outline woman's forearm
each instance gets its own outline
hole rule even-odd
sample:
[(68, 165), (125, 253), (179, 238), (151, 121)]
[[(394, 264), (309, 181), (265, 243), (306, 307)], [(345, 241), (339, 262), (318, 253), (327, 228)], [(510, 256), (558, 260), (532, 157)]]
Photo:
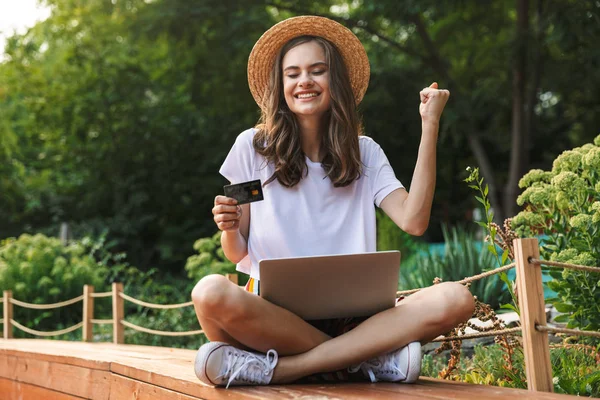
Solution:
[(436, 150), (438, 130), (439, 124), (432, 122), (423, 122), (422, 127), (422, 135), (418, 153), (417, 161), (411, 182), (410, 191), (404, 203), (405, 211), (403, 214), (405, 217), (403, 224), (409, 230), (421, 234), (426, 230), (429, 223), (436, 181)]
[(248, 247), (246, 238), (241, 234), (240, 230), (233, 231), (224, 231), (221, 236), (221, 245), (223, 249), (225, 255), (231, 262), (236, 263), (240, 262), (248, 253)]

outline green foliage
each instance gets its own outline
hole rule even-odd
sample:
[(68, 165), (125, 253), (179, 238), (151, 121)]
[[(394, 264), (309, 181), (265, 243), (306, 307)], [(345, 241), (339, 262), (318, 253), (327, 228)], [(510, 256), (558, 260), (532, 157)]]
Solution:
[[(107, 227), (119, 250), (126, 250), (132, 263), (144, 269), (154, 265), (162, 269), (180, 268), (192, 251), (189, 244), (197, 238), (210, 235), (215, 226), (206, 214), (223, 183), (217, 172), (236, 134), (257, 122), (257, 108), (246, 86), (246, 61), (253, 44), (268, 27), (287, 16), (310, 13), (337, 17), (360, 36), (372, 60), (369, 92), (361, 105), (367, 133), (380, 142), (401, 181), (410, 182), (421, 132), (414, 95), (435, 79), (454, 93), (440, 126), (439, 177), (428, 240), (441, 239), (437, 222), (459, 220), (470, 205), (466, 189), (459, 185), (460, 166), (472, 161), (470, 145), (478, 140), (496, 166), (498, 185), (508, 167), (510, 145), (500, 133), (510, 131), (510, 65), (497, 59), (510, 60), (514, 50), (515, 2), (440, 2), (428, 0), (399, 3), (394, 0), (357, 2), (339, 1), (298, 1), (136, 0), (119, 1), (91, 0), (43, 0), (52, 10), (51, 16), (23, 34), (9, 37), (0, 67), (0, 221), (5, 236), (16, 236), (24, 232), (55, 234), (57, 222), (69, 221), (76, 232), (96, 236)], [(593, 2), (562, 1), (547, 4), (539, 18), (541, 41), (529, 44), (533, 52), (543, 54), (543, 72), (528, 81), (540, 83), (532, 93), (542, 92), (532, 103), (534, 126), (544, 126), (531, 137), (533, 148), (542, 143), (544, 151), (531, 152), (531, 163), (549, 163), (549, 154), (587, 139), (600, 120), (596, 90), (600, 81), (600, 70), (594, 66), (598, 56), (598, 9)]]
[[(182, 308), (161, 310), (142, 307), (126, 301), (125, 319), (133, 324), (154, 330), (179, 332), (192, 331), (200, 329), (198, 321), (192, 306)], [(155, 275), (146, 276), (135, 284), (124, 289), (127, 294), (143, 301), (158, 304), (176, 304), (188, 302), (195, 282), (184, 278), (167, 275)], [(125, 328), (125, 342), (129, 344), (135, 344), (196, 349), (202, 344), (206, 342), (206, 337), (202, 335), (196, 335), (176, 337), (153, 335)], [(109, 340), (113, 336), (107, 331)]]
[[(402, 266), (400, 282), (402, 289), (409, 289), (430, 286), (435, 278), (439, 277), (444, 281), (457, 281), (465, 278), (494, 268), (495, 259), (488, 251), (482, 251), (481, 246), (472, 233), (461, 227), (453, 227), (449, 230), (443, 225), (442, 230), (445, 243), (443, 255), (433, 252), (417, 255), (411, 263)], [(489, 278), (473, 282), (470, 288), (472, 294), (482, 301), (497, 309), (502, 304), (510, 299), (503, 282), (496, 275)]]
[[(597, 359), (598, 349), (586, 350), (576, 346), (567, 346), (552, 347), (550, 351), (555, 392), (559, 393), (591, 397), (600, 397), (600, 364)], [(513, 354), (513, 369), (507, 368), (507, 364), (504, 358), (505, 352), (498, 344), (486, 346), (476, 345), (472, 359), (461, 356), (456, 373), (456, 379), (465, 382), (475, 384), (485, 384), (523, 389), (527, 388), (522, 348), (516, 347)], [(424, 355), (421, 375), (433, 377), (437, 377), (446, 364), (438, 356)]]
[[(486, 221), (476, 221), (478, 225), (485, 229), (487, 233), (486, 239), (487, 245), (487, 249), (496, 259), (499, 267), (505, 265), (509, 254), (508, 249), (504, 250), (500, 257), (496, 245), (497, 225), (493, 222), (494, 216), (488, 196), (489, 190), (488, 185), (483, 186), (484, 178), (479, 176), (479, 168), (471, 168), (470, 166), (465, 169), (469, 172), (469, 176), (464, 181), (468, 183), (470, 188), (480, 193), (475, 196), (476, 201), (484, 208), (484, 212), (486, 217)], [(504, 308), (512, 309), (519, 314), (518, 302), (514, 294), (515, 293), (513, 284), (508, 277), (506, 271), (499, 274), (500, 279), (505, 283), (512, 300), (512, 304), (503, 305)]]
[[(67, 300), (81, 295), (84, 283), (93, 285), (96, 292), (110, 291), (112, 281), (123, 282), (125, 294), (155, 304), (172, 304), (188, 302), (195, 281), (168, 276), (158, 276), (156, 269), (143, 272), (127, 263), (125, 254), (110, 252), (111, 243), (107, 243), (104, 236), (97, 239), (86, 238), (63, 246), (60, 240), (39, 234), (6, 239), (0, 242), (0, 290), (12, 290), (15, 299), (30, 303), (47, 304)], [(126, 300), (125, 305), (126, 320), (140, 326), (156, 330), (171, 331), (189, 331), (199, 329), (193, 307), (170, 310), (156, 310), (138, 306)], [(58, 330), (81, 322), (82, 316), (81, 301), (73, 305), (51, 310), (32, 310), (14, 306), (14, 319), (27, 327), (42, 331)], [(207, 339), (202, 335), (179, 337), (155, 336), (126, 329), (125, 343), (177, 347), (196, 348)], [(97, 298), (95, 302), (95, 319), (112, 319), (112, 298)], [(95, 341), (112, 341), (112, 325), (94, 325)], [(81, 330), (68, 334), (51, 338), (60, 339), (81, 340)], [(16, 337), (32, 337), (15, 328), (14, 333)]]
[(112, 2), (102, 1), (46, 0), (52, 8), (51, 16), (24, 34), (11, 37), (6, 46), (6, 61), (0, 64), (0, 193), (0, 225), (8, 229), (7, 235), (43, 231), (53, 235), (58, 221), (70, 221), (74, 231), (84, 235), (98, 236), (106, 228), (121, 250), (126, 250), (133, 263), (143, 268), (159, 264), (165, 269), (183, 265), (194, 239), (210, 233), (215, 226), (205, 215), (223, 182), (217, 171), (236, 135), (256, 122), (257, 108), (247, 88), (246, 77), (247, 56), (254, 42), (271, 22), (264, 8), (245, 9), (246, 4), (237, 6), (216, 1), (190, 3), (186, 1), (150, 2), (139, 0)]
[[(236, 266), (226, 258), (220, 243), (221, 235), (221, 231), (219, 231), (211, 237), (201, 238), (194, 243), (194, 249), (199, 253), (189, 257), (186, 263), (185, 268), (189, 277), (194, 281), (198, 281), (203, 277), (212, 274), (219, 274), (223, 275), (236, 273)], [(240, 285), (245, 284), (248, 279), (247, 275), (239, 273), (238, 276), (238, 281)]]
[[(540, 233), (546, 235), (541, 244), (541, 254), (543, 258), (556, 261), (592, 266), (600, 266), (600, 135), (593, 142), (564, 152), (555, 159), (551, 172), (535, 169), (526, 174), (519, 183), (520, 187), (525, 189), (516, 201), (525, 208), (513, 220), (513, 225), (520, 236), (525, 237)], [(567, 269), (562, 270), (550, 268), (550, 275), (554, 279), (547, 284), (558, 295), (551, 300), (558, 310), (566, 314), (559, 317), (558, 322), (568, 322), (568, 327), (576, 327), (588, 330), (600, 330), (600, 268), (598, 273), (581, 272)]]
[(420, 239), (405, 232), (398, 227), (382, 210), (378, 209), (376, 214), (377, 222), (377, 251), (397, 250), (401, 251), (402, 263), (406, 263), (411, 264), (417, 253), (424, 250), (426, 246)]
[[(59, 240), (38, 234), (34, 236), (24, 234), (18, 238), (11, 238), (0, 241), (0, 290), (12, 290), (15, 299), (31, 303), (47, 304), (71, 299), (82, 294), (84, 284), (94, 285), (97, 291), (103, 290), (109, 275), (109, 268), (104, 264), (98, 262), (89, 252), (85, 243), (75, 241), (64, 247)], [(23, 325), (40, 330), (54, 330), (80, 322), (82, 318), (81, 302), (54, 310), (31, 310), (20, 307), (14, 307), (15, 320)]]

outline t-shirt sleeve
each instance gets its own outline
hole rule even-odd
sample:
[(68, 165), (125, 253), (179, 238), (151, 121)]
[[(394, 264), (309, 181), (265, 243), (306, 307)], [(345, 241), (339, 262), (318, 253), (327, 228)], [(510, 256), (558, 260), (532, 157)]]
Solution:
[(384, 198), (389, 195), (393, 191), (404, 187), (401, 182), (397, 179), (393, 170), (383, 150), (378, 144), (371, 140), (369, 140), (370, 153), (368, 169), (366, 173), (370, 182), (374, 204), (379, 207)]
[(255, 151), (252, 143), (254, 134), (253, 128), (240, 133), (222, 165), (219, 171), (230, 183), (235, 184), (249, 181), (254, 179), (254, 165)]

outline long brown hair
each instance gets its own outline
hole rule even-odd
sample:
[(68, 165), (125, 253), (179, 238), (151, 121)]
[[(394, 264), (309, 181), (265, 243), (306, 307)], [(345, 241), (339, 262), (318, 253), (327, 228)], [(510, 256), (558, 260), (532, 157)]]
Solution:
[(320, 37), (310, 36), (301, 36), (291, 40), (283, 46), (277, 56), (271, 73), (266, 104), (262, 111), (260, 119), (256, 127), (258, 131), (254, 138), (253, 145), (256, 151), (275, 166), (275, 173), (265, 182), (264, 186), (276, 179), (285, 187), (294, 187), (308, 172), (305, 157), (301, 147), (300, 132), (296, 118), (287, 105), (283, 92), (282, 59), (289, 50), (303, 43), (315, 41), (323, 48), (329, 69), (331, 101), (330, 108), (325, 116), (327, 127), (323, 134), (321, 146), (325, 153), (322, 166), (335, 187), (345, 187), (360, 177), (362, 170), (358, 137), (363, 132), (348, 74), (344, 61), (336, 47), (330, 42)]

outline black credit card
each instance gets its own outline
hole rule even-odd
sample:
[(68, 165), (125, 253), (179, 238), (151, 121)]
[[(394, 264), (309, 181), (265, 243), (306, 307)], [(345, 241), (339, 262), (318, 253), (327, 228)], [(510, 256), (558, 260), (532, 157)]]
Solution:
[(223, 187), (225, 196), (236, 199), (238, 202), (238, 204), (244, 204), (252, 202), (259, 201), (263, 200), (263, 193), (260, 179), (252, 181), (236, 184), (227, 185)]

